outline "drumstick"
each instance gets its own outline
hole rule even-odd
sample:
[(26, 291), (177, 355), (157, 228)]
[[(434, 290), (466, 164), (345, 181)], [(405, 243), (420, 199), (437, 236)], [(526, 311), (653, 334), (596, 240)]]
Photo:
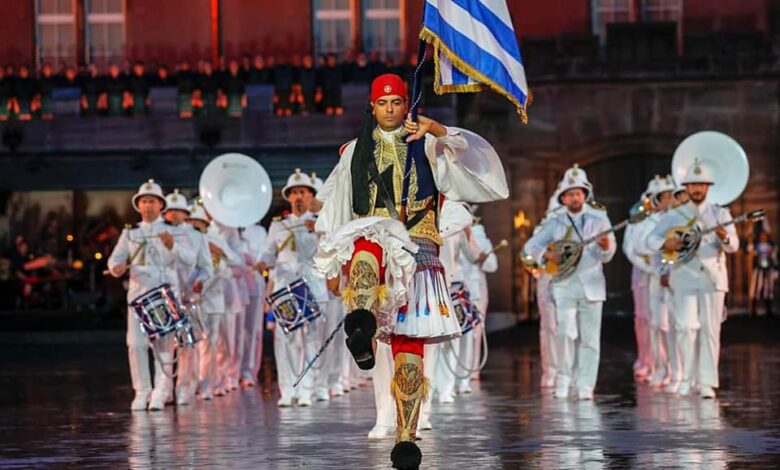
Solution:
[[(135, 259), (148, 242), (147, 240), (141, 242), (135, 251), (130, 257), (127, 261), (125, 265), (126, 271), (127, 272)], [(107, 269), (102, 272), (103, 276), (111, 275), (110, 269)]]
[(491, 254), (499, 250), (508, 246), (508, 241), (505, 239), (503, 239), (489, 251), (485, 254), (485, 256), (489, 256)]

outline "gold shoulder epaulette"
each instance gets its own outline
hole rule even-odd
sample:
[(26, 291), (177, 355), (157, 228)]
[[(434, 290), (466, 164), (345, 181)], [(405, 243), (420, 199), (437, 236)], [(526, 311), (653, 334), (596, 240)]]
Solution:
[(599, 202), (595, 201), (591, 201), (588, 203), (591, 208), (602, 211), (607, 211), (607, 209), (605, 205)]
[(273, 217), (272, 221), (277, 222), (279, 222), (283, 220), (284, 218), (281, 216), (275, 216), (277, 217)]

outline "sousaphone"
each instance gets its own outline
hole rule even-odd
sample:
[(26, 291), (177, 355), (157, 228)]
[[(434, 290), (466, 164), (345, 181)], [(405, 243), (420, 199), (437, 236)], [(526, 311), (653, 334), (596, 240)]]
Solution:
[[(707, 194), (707, 202), (725, 206), (740, 197), (747, 185), (749, 174), (749, 163), (744, 149), (730, 136), (714, 131), (704, 131), (688, 136), (677, 148), (672, 159), (672, 173), (677, 185), (682, 184), (687, 172), (697, 160), (701, 166), (709, 168), (713, 183)], [(697, 251), (703, 236), (714, 231), (717, 227), (700, 227), (695, 219), (686, 225), (672, 228), (666, 234), (667, 239), (680, 239), (683, 243), (683, 247), (676, 251), (663, 250), (662, 257), (663, 262), (669, 264), (682, 264), (691, 259)], [(761, 220), (764, 216), (764, 211), (759, 209), (740, 216), (727, 223), (717, 226), (722, 227), (746, 220)]]
[(257, 161), (246, 155), (238, 153), (228, 153), (219, 156), (212, 160), (203, 171), (200, 178), (199, 189), (204, 207), (215, 220), (229, 227), (245, 227), (253, 225), (261, 220), (267, 213), (270, 208), (273, 197), (273, 189), (269, 175)]

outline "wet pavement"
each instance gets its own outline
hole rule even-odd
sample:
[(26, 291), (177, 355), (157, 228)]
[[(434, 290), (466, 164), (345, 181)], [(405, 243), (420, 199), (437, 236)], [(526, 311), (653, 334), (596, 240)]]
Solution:
[[(511, 468), (576, 469), (669, 468), (692, 469), (747, 468), (780, 468), (780, 321), (740, 319), (725, 324), (721, 368), (721, 389), (717, 400), (672, 397), (634, 384), (630, 369), (633, 358), (631, 322), (614, 320), (605, 324), (599, 380), (595, 402), (559, 401), (539, 391), (538, 347), (533, 324), (491, 336), (490, 358), (476, 393), (458, 397), (454, 405), (433, 404), (433, 431), (422, 432), (423, 468)], [(73, 345), (0, 345), (0, 468), (144, 468), (387, 469), (393, 440), (367, 441), (366, 434), (374, 422), (373, 392), (368, 386), (310, 408), (279, 409), (271, 362), (261, 373), (261, 387), (234, 392), (223, 398), (153, 413), (129, 413), (131, 394), (124, 345), (86, 344)]]

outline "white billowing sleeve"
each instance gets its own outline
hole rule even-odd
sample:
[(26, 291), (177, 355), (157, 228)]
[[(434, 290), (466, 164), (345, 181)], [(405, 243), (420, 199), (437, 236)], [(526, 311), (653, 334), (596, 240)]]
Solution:
[(339, 162), (326, 180), (317, 197), (324, 204), (318, 216), (315, 226), (315, 230), (320, 233), (330, 233), (347, 223), (353, 220), (352, 203), (352, 193), (351, 162), (355, 147), (355, 142), (351, 142), (346, 148), (342, 154)]
[(431, 163), (437, 188), (449, 199), (458, 201), (479, 203), (505, 199), (509, 196), (505, 173), (499, 157), (494, 148), (482, 137), (472, 132), (454, 127), (447, 127), (447, 134), (439, 139), (426, 134), (425, 147), (426, 155)]

